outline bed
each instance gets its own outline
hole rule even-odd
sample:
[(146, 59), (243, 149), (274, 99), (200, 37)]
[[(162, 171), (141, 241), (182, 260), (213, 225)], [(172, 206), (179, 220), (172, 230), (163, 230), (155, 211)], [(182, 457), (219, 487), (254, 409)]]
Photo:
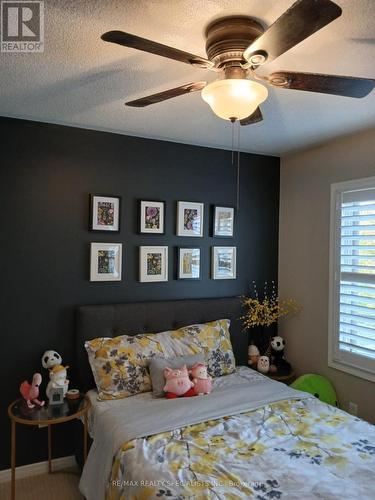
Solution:
[[(86, 390), (93, 404), (89, 425), (93, 441), (80, 483), (80, 490), (88, 500), (143, 499), (204, 499), (208, 498), (231, 499), (247, 498), (330, 499), (352, 498), (373, 499), (375, 467), (375, 431), (373, 426), (336, 408), (326, 405), (310, 395), (287, 387), (246, 367), (247, 338), (238, 319), (241, 314), (239, 298), (203, 299), (79, 307), (77, 311), (76, 352), (80, 387)], [(83, 347), (84, 342), (99, 337), (114, 337), (119, 333), (135, 334), (171, 330), (187, 325), (212, 321), (221, 318), (231, 319), (230, 335), (237, 366), (234, 373), (215, 379), (213, 392), (207, 396), (174, 400), (156, 399), (148, 392), (113, 401), (97, 401), (97, 395), (86, 353)]]

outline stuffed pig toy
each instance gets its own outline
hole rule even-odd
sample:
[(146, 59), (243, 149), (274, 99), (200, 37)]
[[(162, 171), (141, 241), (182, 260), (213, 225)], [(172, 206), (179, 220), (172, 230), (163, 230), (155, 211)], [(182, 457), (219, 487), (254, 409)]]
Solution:
[(209, 394), (212, 389), (212, 377), (208, 376), (207, 369), (205, 365), (201, 363), (197, 363), (191, 368), (190, 373), (193, 379), (194, 387), (194, 391), (196, 395), (200, 395)]
[(193, 390), (194, 385), (189, 378), (189, 374), (186, 364), (179, 369), (172, 369), (168, 367), (164, 369), (164, 376), (166, 380), (166, 383), (163, 390), (166, 394), (166, 398), (170, 399), (179, 397), (184, 396), (194, 396), (195, 394)]

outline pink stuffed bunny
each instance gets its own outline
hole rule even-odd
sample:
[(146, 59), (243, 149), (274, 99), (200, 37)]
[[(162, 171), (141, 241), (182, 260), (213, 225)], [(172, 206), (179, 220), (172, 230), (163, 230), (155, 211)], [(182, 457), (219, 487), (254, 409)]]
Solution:
[(163, 390), (166, 394), (166, 398), (170, 399), (175, 398), (182, 396), (194, 396), (195, 394), (192, 388), (194, 385), (189, 378), (189, 374), (186, 365), (185, 365), (178, 369), (172, 369), (168, 367), (164, 369), (164, 376), (166, 380), (166, 383)]
[(212, 377), (208, 376), (207, 369), (205, 365), (201, 363), (197, 363), (191, 368), (190, 372), (193, 378), (194, 388), (194, 392), (198, 395), (209, 394), (212, 389)]

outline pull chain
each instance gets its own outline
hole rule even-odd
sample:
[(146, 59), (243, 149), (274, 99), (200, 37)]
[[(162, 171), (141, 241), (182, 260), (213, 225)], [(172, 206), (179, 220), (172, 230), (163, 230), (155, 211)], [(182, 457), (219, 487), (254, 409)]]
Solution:
[[(232, 137), (231, 150), (232, 166), (236, 168), (236, 207), (237, 213), (239, 212), (240, 198), (240, 125), (239, 121), (234, 118), (230, 120), (232, 124)], [(235, 163), (235, 128), (237, 125), (237, 143), (236, 147), (237, 159), (236, 166)]]
[(234, 166), (234, 144), (235, 126), (235, 120), (231, 120), (232, 126), (232, 137), (231, 148), (232, 166)]
[(236, 202), (236, 207), (237, 213), (239, 213), (240, 203), (240, 129), (241, 127), (239, 122), (238, 121), (237, 145), (237, 181)]

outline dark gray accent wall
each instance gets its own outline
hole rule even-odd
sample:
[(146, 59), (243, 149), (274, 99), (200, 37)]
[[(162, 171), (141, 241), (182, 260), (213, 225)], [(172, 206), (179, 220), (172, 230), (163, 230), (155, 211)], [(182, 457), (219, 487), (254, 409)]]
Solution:
[[(10, 426), (6, 414), (6, 405), (18, 397), (19, 382), (31, 378), (34, 371), (41, 371), (44, 378), (42, 389), (46, 387), (47, 375), (39, 361), (44, 349), (52, 348), (60, 351), (66, 364), (73, 363), (74, 310), (77, 305), (186, 298), (237, 296), (248, 291), (249, 282), (276, 279), (278, 252), (279, 158), (247, 154), (241, 154), (241, 205), (236, 220), (234, 240), (212, 238), (209, 233), (211, 204), (235, 205), (236, 172), (231, 163), (231, 152), (227, 151), (5, 118), (1, 118), (0, 201), (1, 226), (0, 237), (0, 309), (1, 347), (0, 470), (9, 467)], [(89, 243), (96, 242), (123, 242), (123, 278), (121, 282), (89, 283)], [(121, 232), (117, 234), (88, 232), (89, 211), (88, 204), (89, 193), (122, 195)], [(138, 245), (169, 245), (169, 281), (165, 283), (138, 283)], [(184, 238), (175, 236), (177, 200), (205, 202), (204, 238)], [(17, 465), (47, 460), (47, 430), (18, 426)], [(137, 199), (166, 200), (166, 234), (158, 236), (138, 234)], [(174, 274), (175, 257), (174, 246), (195, 244), (202, 247), (202, 281), (176, 281)], [(210, 249), (212, 245), (237, 245), (237, 279), (221, 281), (210, 280)], [(53, 452), (55, 457), (73, 454), (73, 425), (64, 424), (53, 429)], [(74, 365), (70, 375), (74, 380)]]

